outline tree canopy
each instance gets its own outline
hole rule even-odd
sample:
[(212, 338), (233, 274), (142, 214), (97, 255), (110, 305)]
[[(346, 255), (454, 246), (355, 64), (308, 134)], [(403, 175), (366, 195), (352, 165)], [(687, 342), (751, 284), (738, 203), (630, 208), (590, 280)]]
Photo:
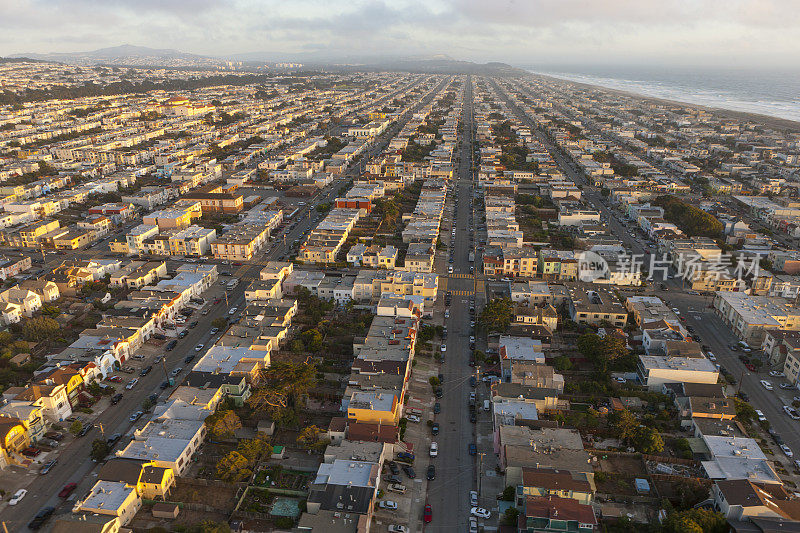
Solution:
[(664, 195), (654, 199), (653, 204), (664, 209), (664, 218), (668, 221), (673, 223), (684, 232), (687, 236), (702, 236), (714, 238), (720, 237), (724, 228), (722, 223), (718, 219), (712, 215), (695, 206), (685, 202), (672, 195)]
[(497, 298), (488, 302), (479, 316), (479, 323), (489, 332), (505, 332), (508, 327), (514, 318), (514, 306), (511, 300), (507, 298)]

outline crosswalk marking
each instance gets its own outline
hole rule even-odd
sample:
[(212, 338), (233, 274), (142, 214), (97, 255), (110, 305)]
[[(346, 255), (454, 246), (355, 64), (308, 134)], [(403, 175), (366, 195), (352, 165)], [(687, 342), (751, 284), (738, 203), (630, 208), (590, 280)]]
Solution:
[(454, 290), (450, 293), (454, 296), (466, 296), (473, 295), (475, 291), (469, 290)]
[(447, 276), (447, 277), (452, 278), (469, 278), (474, 279), (474, 276), (470, 274), (466, 273), (452, 273)]

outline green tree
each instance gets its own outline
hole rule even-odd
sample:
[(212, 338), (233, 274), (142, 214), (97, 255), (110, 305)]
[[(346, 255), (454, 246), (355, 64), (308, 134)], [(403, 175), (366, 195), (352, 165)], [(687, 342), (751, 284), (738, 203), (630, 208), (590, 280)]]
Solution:
[(301, 448), (321, 453), (330, 442), (330, 439), (324, 436), (324, 432), (317, 427), (312, 425), (303, 429), (297, 439), (297, 443)]
[(479, 317), (479, 323), (489, 332), (497, 332), (504, 333), (514, 318), (514, 307), (512, 301), (507, 298), (496, 298), (486, 304)]
[(510, 485), (505, 487), (503, 491), (500, 499), (503, 501), (514, 501), (516, 497), (516, 487)]
[(226, 319), (221, 317), (217, 318), (215, 318), (211, 323), (212, 327), (215, 327), (221, 330), (227, 327), (228, 323)]
[(690, 510), (674, 512), (670, 513), (665, 520), (663, 529), (665, 533), (724, 533), (728, 531), (727, 520), (723, 514), (706, 509), (690, 509)]
[(216, 477), (224, 481), (233, 482), (241, 481), (247, 479), (252, 473), (249, 460), (236, 450), (230, 452), (219, 461), (216, 466)]
[(77, 420), (75, 420), (70, 426), (69, 430), (73, 435), (77, 435), (83, 429), (83, 425), (81, 421)]
[(612, 424), (616, 431), (619, 439), (625, 442), (632, 442), (637, 435), (637, 431), (640, 425), (638, 421), (632, 413), (628, 409), (624, 409), (618, 411), (609, 416), (609, 420)]
[(90, 454), (91, 458), (98, 462), (106, 457), (110, 451), (110, 449), (105, 439), (97, 439), (92, 442), (92, 448)]
[(321, 350), (323, 346), (323, 335), (316, 329), (311, 329), (304, 332), (300, 336), (306, 348), (307, 349), (312, 352), (317, 352)]
[(237, 429), (242, 427), (241, 421), (239, 417), (233, 410), (227, 409), (219, 409), (217, 412), (209, 416), (204, 420), (209, 432), (213, 438), (222, 439), (232, 437)]
[(22, 334), (25, 339), (32, 342), (38, 342), (56, 337), (60, 334), (61, 327), (58, 322), (51, 318), (42, 316), (43, 317), (35, 317), (28, 320), (22, 325)]
[(504, 525), (513, 527), (517, 526), (519, 514), (519, 510), (514, 507), (509, 507), (505, 512), (503, 516), (502, 523)]
[(258, 410), (264, 410), (270, 414), (276, 422), (282, 420), (288, 423), (297, 419), (297, 409), (305, 404), (305, 399), (310, 389), (316, 385), (317, 381), (315, 365), (308, 363), (294, 363), (282, 361), (275, 361), (268, 368), (261, 371), (261, 375), (264, 386), (254, 391), (253, 395), (247, 400), (251, 407)]
[(654, 428), (644, 426), (640, 426), (636, 431), (633, 441), (635, 447), (639, 452), (647, 454), (653, 454), (660, 453), (664, 448), (664, 442), (659, 432)]
[(757, 418), (757, 415), (754, 408), (748, 403), (738, 398), (734, 398), (734, 402), (736, 411), (736, 418), (740, 421), (744, 423), (748, 423)]

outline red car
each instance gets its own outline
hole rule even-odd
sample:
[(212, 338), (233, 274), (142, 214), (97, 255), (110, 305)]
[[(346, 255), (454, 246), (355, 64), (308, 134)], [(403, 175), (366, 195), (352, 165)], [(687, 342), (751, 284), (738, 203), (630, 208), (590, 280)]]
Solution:
[(29, 457), (36, 457), (40, 454), (42, 450), (38, 448), (34, 447), (29, 447), (24, 449), (21, 453), (26, 456)]
[(745, 364), (745, 366), (749, 371), (755, 372), (757, 371), (754, 365), (753, 365), (749, 363)]
[(431, 504), (426, 504), (424, 508), (424, 522), (429, 524), (432, 520), (432, 509), (430, 505)]
[(111, 376), (106, 378), (106, 381), (108, 381), (116, 383), (121, 383), (123, 380), (118, 376)]
[(77, 483), (73, 482), (66, 484), (58, 494), (58, 497), (63, 498), (67, 498), (77, 487)]

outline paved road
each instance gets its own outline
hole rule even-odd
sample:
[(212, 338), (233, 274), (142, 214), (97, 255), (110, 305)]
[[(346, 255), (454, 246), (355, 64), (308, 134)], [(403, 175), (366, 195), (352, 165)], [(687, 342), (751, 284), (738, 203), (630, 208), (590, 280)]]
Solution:
[[(474, 441), (474, 424), (470, 423), (467, 406), (470, 389), (469, 379), (473, 369), (468, 365), (470, 355), (469, 342), (470, 331), (469, 296), (464, 293), (473, 291), (474, 279), (466, 277), (452, 277), (447, 282), (447, 289), (453, 292), (450, 316), (445, 322), (448, 330), (447, 349), (442, 367), (444, 378), (444, 396), (440, 401), (443, 411), (436, 417), (442, 428), (437, 440), (441, 449), (436, 461), (437, 478), (428, 484), (428, 499), (433, 511), (433, 520), (425, 530), (432, 531), (466, 530), (468, 526), (469, 506), (469, 491), (476, 488), (476, 471), (474, 458), (468, 454), (468, 444)], [(468, 78), (463, 107), (460, 156), (455, 183), (454, 195), (458, 197), (459, 204), (455, 220), (456, 230), (454, 267), (454, 274), (469, 273), (468, 255), (471, 248), (469, 238), (469, 199), (471, 194), (470, 169), (470, 143), (468, 138), (472, 131), (472, 97), (471, 82)], [(442, 277), (447, 275), (447, 262), (440, 260), (437, 270)]]

